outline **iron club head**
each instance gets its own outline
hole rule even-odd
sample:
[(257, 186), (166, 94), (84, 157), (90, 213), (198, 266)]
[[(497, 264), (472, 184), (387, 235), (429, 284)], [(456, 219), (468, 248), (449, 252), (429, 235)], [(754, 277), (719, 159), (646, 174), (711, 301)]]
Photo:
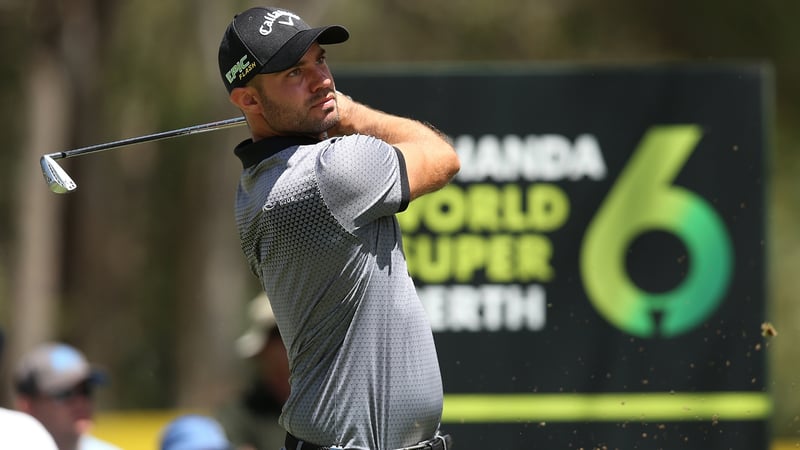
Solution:
[(61, 167), (54, 160), (84, 155), (144, 142), (148, 142), (181, 136), (190, 135), (247, 124), (244, 116), (186, 127), (178, 129), (141, 136), (74, 149), (43, 155), (40, 160), (41, 169), (45, 179), (51, 191), (58, 194), (70, 192), (76, 189), (77, 185)]
[(61, 194), (75, 190), (77, 186), (76, 184), (61, 166), (49, 155), (43, 155), (40, 159), (40, 163), (43, 175), (49, 187), (52, 192)]

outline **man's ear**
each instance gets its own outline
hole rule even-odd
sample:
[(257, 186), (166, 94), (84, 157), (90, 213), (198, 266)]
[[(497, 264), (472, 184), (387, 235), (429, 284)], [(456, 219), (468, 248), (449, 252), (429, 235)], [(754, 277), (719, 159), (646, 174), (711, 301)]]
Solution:
[(260, 100), (255, 89), (246, 85), (245, 87), (238, 87), (233, 89), (230, 93), (229, 100), (243, 112), (250, 113), (260, 114), (262, 107)]

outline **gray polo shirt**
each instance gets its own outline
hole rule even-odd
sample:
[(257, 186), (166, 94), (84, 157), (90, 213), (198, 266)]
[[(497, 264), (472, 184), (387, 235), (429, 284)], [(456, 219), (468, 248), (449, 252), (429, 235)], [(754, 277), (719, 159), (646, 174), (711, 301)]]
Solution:
[(433, 436), (440, 422), (442, 407), (442, 384), (431, 328), (408, 273), (402, 249), (401, 232), (394, 214), (406, 209), (410, 197), (403, 155), (389, 144), (370, 136), (354, 135), (320, 141), (283, 137), (244, 142), (235, 149), (244, 167), (236, 197), (236, 216), (242, 247), (252, 271), (257, 275), (268, 295), (287, 349), (291, 370), (291, 394), (281, 415), (280, 424), (299, 439), (325, 446), (336, 444), (349, 449), (385, 450), (409, 446)]

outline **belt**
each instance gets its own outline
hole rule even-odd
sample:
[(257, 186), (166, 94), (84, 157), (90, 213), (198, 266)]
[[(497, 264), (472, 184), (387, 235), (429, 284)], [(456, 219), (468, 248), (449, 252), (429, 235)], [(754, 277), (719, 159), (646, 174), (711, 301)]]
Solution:
[[(408, 447), (404, 447), (396, 450), (451, 450), (453, 447), (451, 435), (443, 435), (437, 434), (434, 438)], [(331, 446), (321, 446), (303, 441), (287, 432), (285, 440), (285, 450), (343, 450), (343, 447)]]

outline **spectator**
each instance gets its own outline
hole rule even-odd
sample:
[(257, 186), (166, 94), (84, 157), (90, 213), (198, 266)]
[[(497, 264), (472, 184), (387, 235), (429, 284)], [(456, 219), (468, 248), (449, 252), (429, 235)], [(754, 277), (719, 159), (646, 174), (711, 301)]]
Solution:
[[(56, 444), (51, 436), (39, 421), (27, 414), (4, 408), (0, 408), (0, 448), (7, 449), (25, 449), (48, 450), (57, 450)], [(4, 340), (4, 335), (0, 329), (0, 359), (2, 359), (2, 355)]]
[(23, 356), (16, 368), (14, 375), (14, 385), (16, 396), (16, 409), (29, 414), (38, 419), (51, 434), (57, 445), (59, 450), (119, 450), (119, 448), (96, 438), (89, 434), (93, 419), (94, 405), (92, 395), (96, 387), (106, 381), (105, 373), (89, 364), (83, 354), (76, 349), (63, 343), (44, 343)]
[(200, 415), (184, 415), (173, 420), (163, 430), (159, 446), (160, 450), (231, 450), (232, 447), (219, 423), (212, 418)]
[(246, 389), (235, 399), (218, 410), (216, 416), (225, 429), (232, 443), (242, 450), (276, 450), (282, 448), (285, 437), (285, 430), (277, 424), (282, 407), (289, 395), (289, 369), (287, 355), (266, 294), (262, 294), (251, 300), (248, 308), (249, 328), (236, 342), (237, 354), (251, 363), (253, 371), (252, 380)]

